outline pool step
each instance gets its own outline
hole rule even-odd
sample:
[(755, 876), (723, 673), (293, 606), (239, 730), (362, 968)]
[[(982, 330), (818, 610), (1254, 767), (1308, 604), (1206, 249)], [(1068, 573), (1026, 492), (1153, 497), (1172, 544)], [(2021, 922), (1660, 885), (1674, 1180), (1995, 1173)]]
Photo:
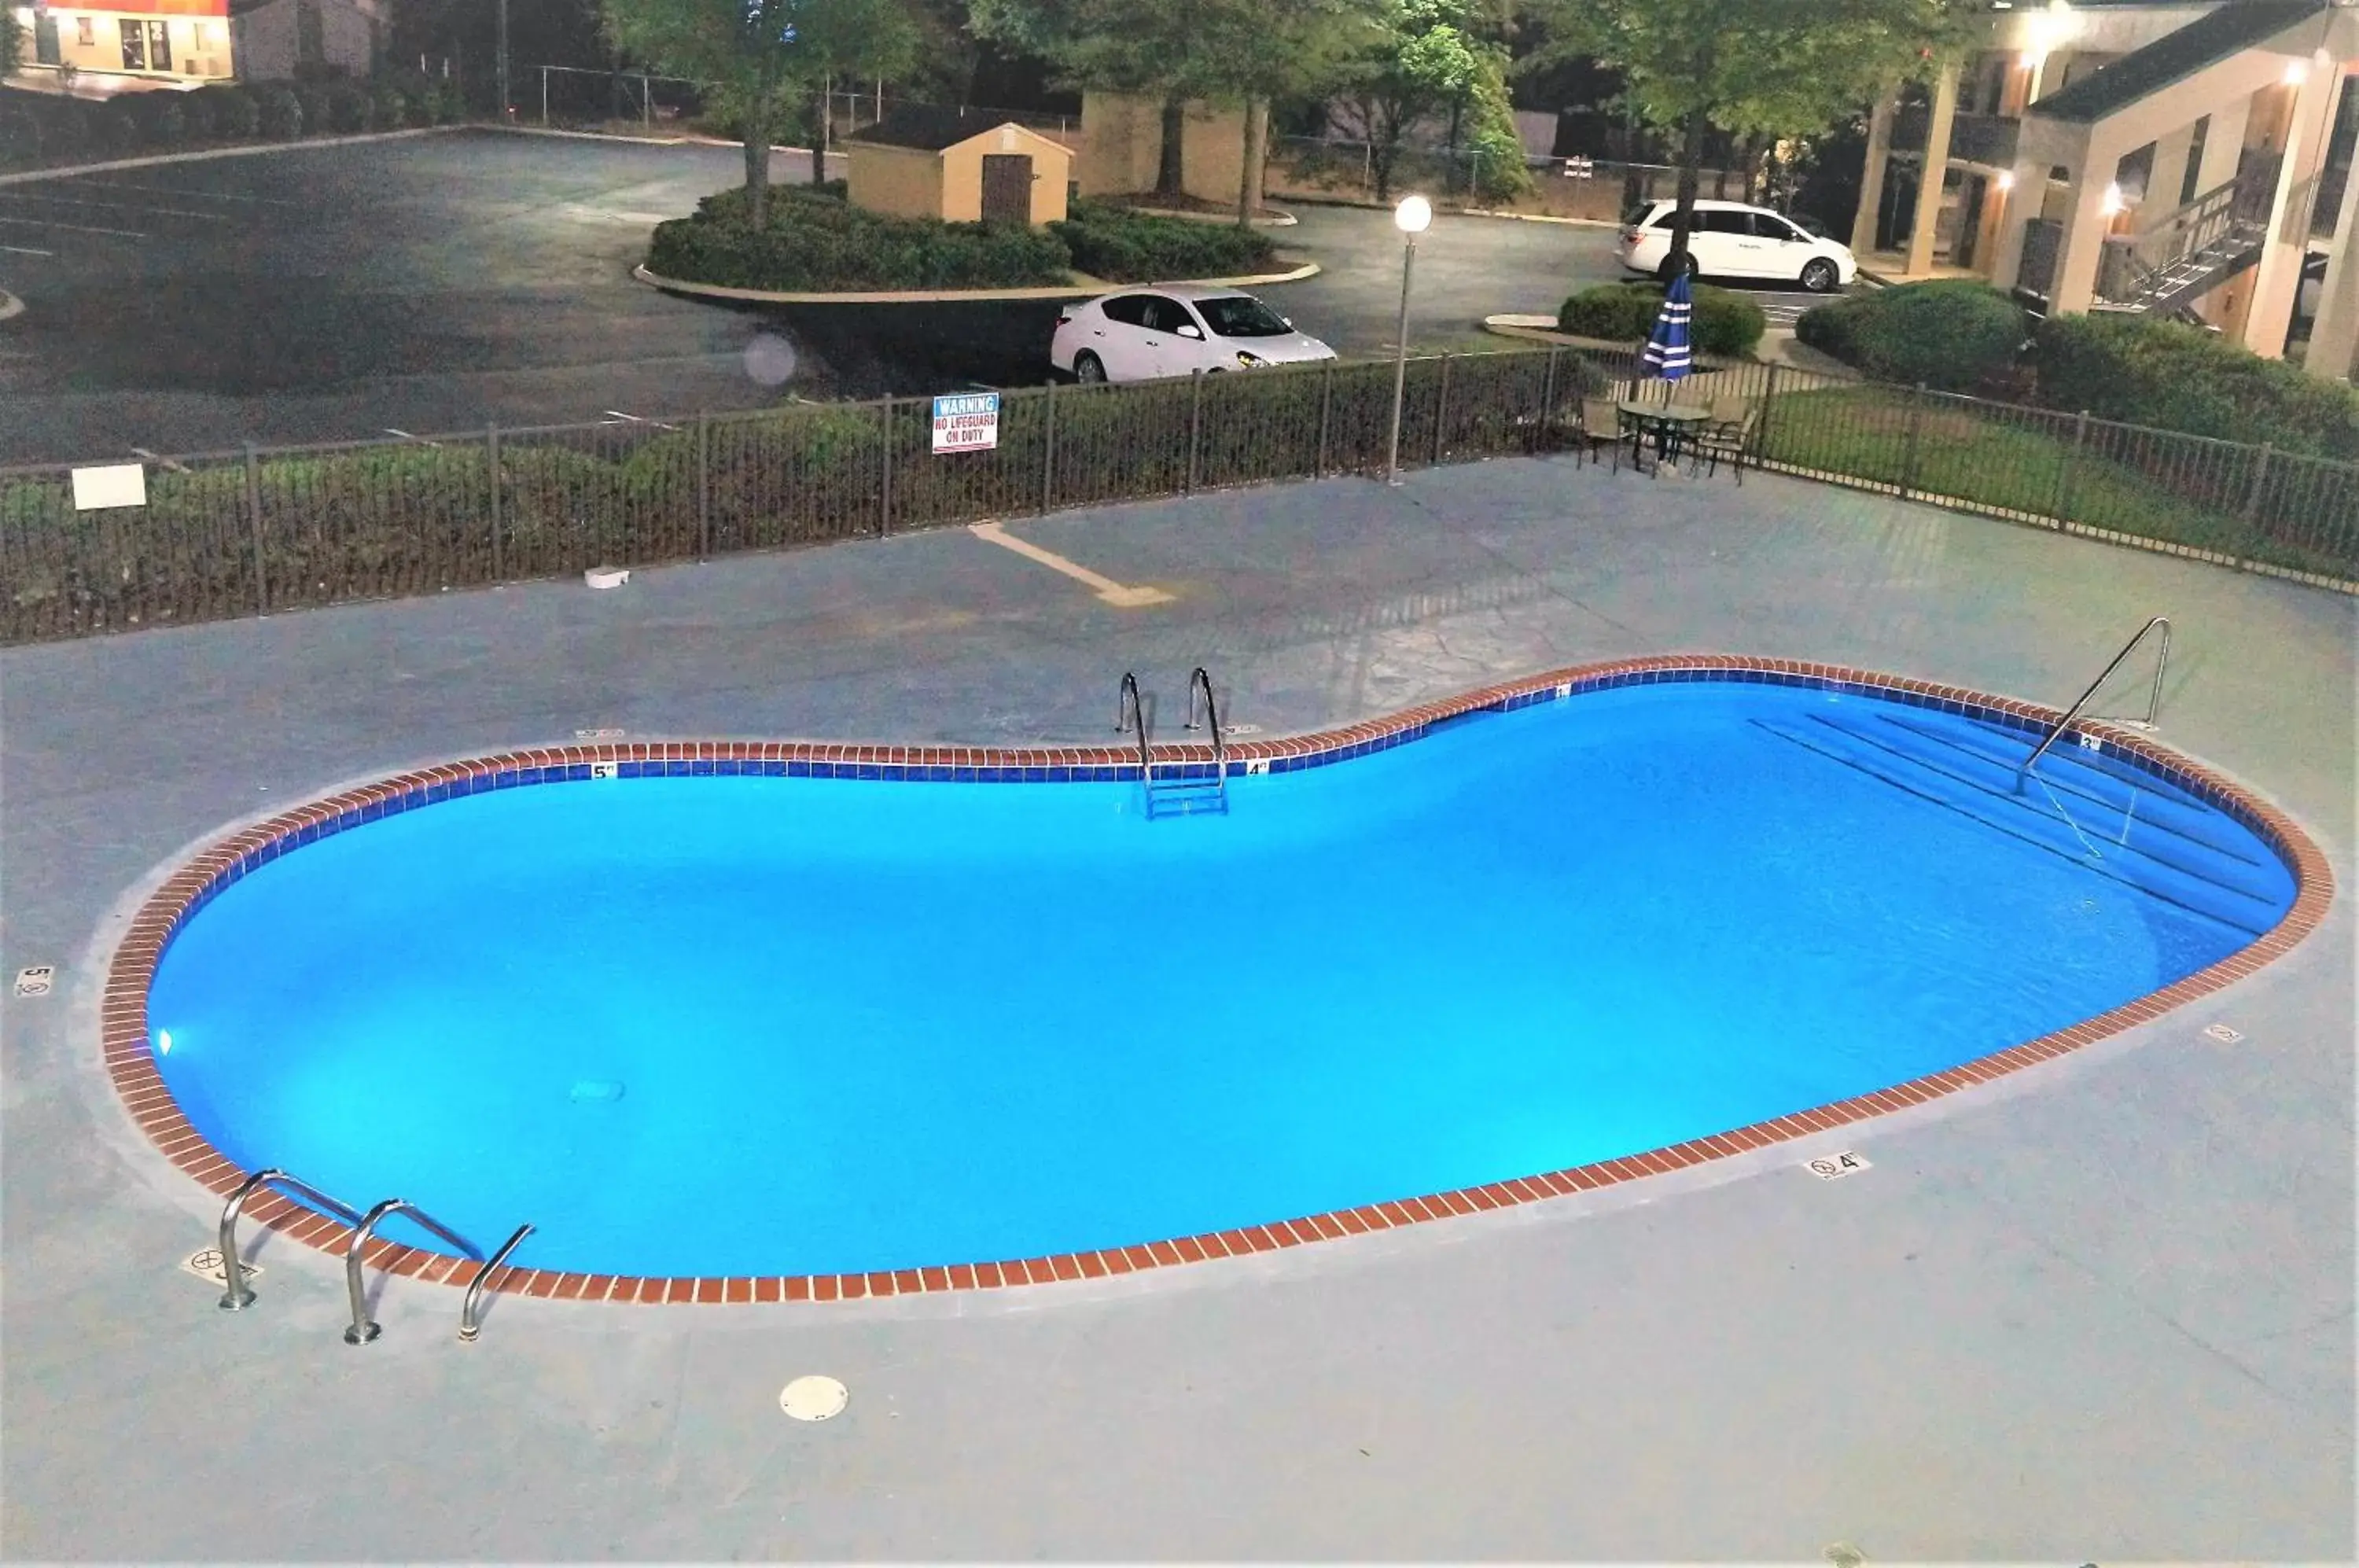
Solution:
[(2032, 747), (2027, 740), (2015, 759), (1987, 746), (1981, 736), (1952, 746), (1949, 736), (1866, 713), (1756, 724), (1767, 732), (1914, 796), (2251, 938), (2275, 925), (2290, 885), (2281, 865), (2254, 860), (2251, 850), (2201, 822), (2192, 804), (2151, 779), (2133, 786), (2122, 770), (2097, 768), (2051, 751), (2019, 793), (2014, 789), (2015, 766)]
[(1876, 750), (1938, 773), (1962, 788), (2059, 816), (2091, 837), (2129, 848), (2194, 876), (2241, 887), (2267, 888), (2281, 874), (2281, 867), (2222, 814), (2149, 775), (2140, 775), (2117, 759), (2075, 746), (2052, 748), (2018, 789), (2017, 770), (2037, 742), (1999, 732), (1942, 732), (1886, 715), (1814, 716), (1814, 722)]
[[(1152, 770), (1146, 779), (1145, 796), (1148, 819), (1197, 814), (1226, 814), (1228, 807), (1224, 779), (1207, 764), (1162, 765), (1170, 770)], [(1204, 769), (1201, 774), (1177, 771), (1180, 768)]]

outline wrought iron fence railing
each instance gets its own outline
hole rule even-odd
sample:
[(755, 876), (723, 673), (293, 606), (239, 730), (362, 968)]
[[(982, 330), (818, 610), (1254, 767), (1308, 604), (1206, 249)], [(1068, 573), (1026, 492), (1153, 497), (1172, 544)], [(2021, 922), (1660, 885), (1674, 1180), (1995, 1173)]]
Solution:
[[(1005, 392), (994, 449), (935, 454), (925, 399), (800, 405), (744, 412), (197, 455), (151, 464), (144, 507), (76, 510), (70, 465), (0, 470), (0, 643), (25, 643), (571, 574), (598, 565), (650, 565), (1281, 480), (1381, 472), (1385, 462), (1394, 367), (1379, 360), (1125, 385)], [(1752, 465), (1984, 514), (2128, 539), (2342, 585), (2359, 576), (2359, 466), (1989, 400), (1749, 365), (1701, 368), (1677, 396), (1749, 407)], [(1416, 358), (1408, 364), (1400, 454), (1418, 467), (1570, 448), (1587, 400), (1658, 392), (1627, 353), (1549, 349)]]

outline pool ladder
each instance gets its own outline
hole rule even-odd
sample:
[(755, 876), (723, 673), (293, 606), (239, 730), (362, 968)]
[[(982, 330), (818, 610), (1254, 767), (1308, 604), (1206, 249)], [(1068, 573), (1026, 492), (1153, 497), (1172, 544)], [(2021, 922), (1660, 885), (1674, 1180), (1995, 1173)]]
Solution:
[(1190, 672), (1186, 729), (1208, 729), (1212, 755), (1209, 774), (1203, 762), (1158, 759), (1152, 747), (1150, 710), (1143, 703), (1136, 672), (1125, 673), (1118, 695), (1117, 734), (1136, 733), (1140, 772), (1147, 818), (1227, 811), (1225, 737), (1219, 715), (1217, 701), (1208, 671), (1201, 665)]
[(382, 1330), (370, 1316), (364, 1290), (364, 1249), (381, 1222), (397, 1213), (408, 1214), (414, 1222), (456, 1247), (477, 1267), (462, 1299), (459, 1339), (472, 1344), (481, 1330), (481, 1300), (489, 1280), (536, 1227), (522, 1224), (488, 1258), (472, 1243), (407, 1199), (386, 1199), (363, 1214), (310, 1184), (275, 1168), (250, 1174), (226, 1202), (219, 1225), (218, 1244), (226, 1290), (218, 1305), (223, 1311), (242, 1311), (255, 1300), (236, 1248), (235, 1225), (248, 1199), (258, 1190), (271, 1186), (311, 1203), (344, 1223), (352, 1231), (344, 1250), (346, 1280), (352, 1322), (342, 1334), (346, 1345), (360, 1345), (375, 1340)]

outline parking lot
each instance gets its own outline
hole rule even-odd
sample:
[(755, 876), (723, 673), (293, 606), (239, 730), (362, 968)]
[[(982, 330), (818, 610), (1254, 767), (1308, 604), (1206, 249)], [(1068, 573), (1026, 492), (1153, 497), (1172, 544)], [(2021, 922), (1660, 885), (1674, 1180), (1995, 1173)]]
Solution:
[[(26, 299), (27, 312), (0, 327), (0, 463), (44, 462), (284, 443), (677, 414), (803, 397), (905, 396), (1043, 380), (1054, 304), (738, 309), (668, 297), (630, 279), (651, 226), (743, 177), (738, 149), (511, 135), (484, 130), (197, 160), (0, 185), (0, 286)], [(1413, 349), (1476, 346), (1485, 313), (1550, 311), (1573, 289), (1618, 276), (1610, 229), (1443, 216), (1419, 245), (1409, 335)], [(1386, 212), (1305, 206), (1299, 225), (1276, 232), (1286, 254), (1321, 263), (1319, 278), (1264, 291), (1275, 306), (1348, 355), (1391, 350), (1400, 289), (1401, 245)], [(778, 154), (777, 178), (808, 179), (806, 158)], [(793, 355), (747, 351), (785, 340)]]

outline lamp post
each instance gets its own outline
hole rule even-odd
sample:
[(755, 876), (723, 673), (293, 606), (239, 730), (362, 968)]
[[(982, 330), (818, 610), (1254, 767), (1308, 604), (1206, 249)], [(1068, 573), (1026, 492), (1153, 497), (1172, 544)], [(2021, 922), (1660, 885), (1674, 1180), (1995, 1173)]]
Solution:
[(1387, 485), (1400, 485), (1398, 463), (1399, 439), (1404, 397), (1410, 287), (1418, 236), (1429, 227), (1433, 213), (1430, 203), (1423, 196), (1411, 194), (1398, 202), (1394, 216), (1396, 225), (1404, 235), (1405, 245), (1401, 297), (1397, 334), (1397, 361), (1388, 450)]

